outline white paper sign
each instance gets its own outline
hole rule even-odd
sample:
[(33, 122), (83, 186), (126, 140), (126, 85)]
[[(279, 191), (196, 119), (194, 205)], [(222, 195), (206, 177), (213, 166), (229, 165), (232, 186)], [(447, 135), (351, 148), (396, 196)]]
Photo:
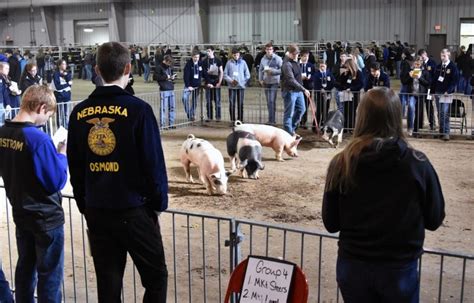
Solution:
[(340, 100), (340, 102), (345, 102), (352, 101), (353, 99), (353, 94), (349, 91), (340, 91), (342, 92), (338, 92)]
[(452, 95), (446, 95), (448, 96), (442, 95), (439, 99), (439, 103), (444, 104), (451, 104), (453, 101), (454, 96)]
[(292, 263), (280, 260), (253, 256), (249, 256), (244, 282), (242, 288), (240, 299), (239, 303), (286, 303), (288, 301), (295, 265)]
[(65, 128), (61, 126), (55, 133), (52, 138), (53, 142), (55, 147), (57, 147), (60, 142), (65, 142), (67, 138), (68, 134), (68, 132)]

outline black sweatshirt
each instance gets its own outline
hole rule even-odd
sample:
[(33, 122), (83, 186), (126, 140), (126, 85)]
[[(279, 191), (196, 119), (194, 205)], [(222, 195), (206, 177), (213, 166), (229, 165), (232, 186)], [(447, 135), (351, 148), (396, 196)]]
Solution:
[(445, 216), (444, 207), (444, 200), (438, 177), (430, 162), (424, 154), (411, 148), (402, 140), (393, 139), (386, 142), (378, 153), (374, 145), (362, 153), (355, 175), (356, 186), (345, 194), (341, 194), (337, 191), (325, 192), (323, 200), (322, 215), (324, 224), (327, 230), (332, 233), (340, 231), (339, 240), (339, 256), (347, 258), (380, 262), (407, 262), (417, 259), (422, 253), (425, 234), (425, 229), (436, 230), (441, 224)]

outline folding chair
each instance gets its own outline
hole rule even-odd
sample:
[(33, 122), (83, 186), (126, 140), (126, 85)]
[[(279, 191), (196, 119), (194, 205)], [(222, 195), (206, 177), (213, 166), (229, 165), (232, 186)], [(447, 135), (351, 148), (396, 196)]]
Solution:
[[(308, 301), (309, 290), (308, 285), (305, 274), (303, 272), (298, 266), (295, 266), (294, 278), (293, 285), (293, 290), (289, 298), (289, 303), (307, 303)], [(244, 259), (235, 269), (232, 273), (229, 282), (225, 298), (224, 303), (228, 303), (232, 294), (236, 293), (240, 294), (245, 276), (248, 260), (249, 259)]]
[(453, 99), (453, 101), (450, 107), (450, 118), (459, 119), (461, 120), (455, 122), (460, 122), (461, 130), (462, 135), (465, 127), (467, 133), (467, 123), (466, 110), (464, 102), (458, 99)]

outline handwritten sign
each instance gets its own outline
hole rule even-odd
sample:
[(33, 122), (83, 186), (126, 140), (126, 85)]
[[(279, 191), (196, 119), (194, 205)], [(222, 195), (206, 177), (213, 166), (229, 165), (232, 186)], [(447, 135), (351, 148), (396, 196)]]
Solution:
[(295, 265), (295, 264), (277, 259), (253, 256), (249, 256), (245, 277), (242, 288), (240, 299), (239, 303), (287, 303), (289, 297)]

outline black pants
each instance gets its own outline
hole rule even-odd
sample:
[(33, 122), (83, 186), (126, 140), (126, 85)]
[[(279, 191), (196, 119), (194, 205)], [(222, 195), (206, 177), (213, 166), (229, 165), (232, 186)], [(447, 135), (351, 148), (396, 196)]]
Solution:
[(428, 116), (429, 124), (431, 130), (434, 130), (434, 113), (433, 100), (428, 100), (425, 95), (424, 100), (424, 102), (426, 106), (427, 116)]
[(414, 126), (413, 130), (416, 134), (419, 130), (419, 129), (423, 128), (424, 122), (424, 103), (426, 96), (415, 96), (416, 102), (415, 109)]
[(330, 98), (328, 101), (327, 96), (328, 92), (316, 92), (316, 96), (315, 100), (316, 104), (316, 117), (319, 127), (323, 125), (327, 118), (328, 113), (330, 104)]
[(97, 278), (98, 298), (98, 303), (121, 302), (122, 281), (126, 265), (127, 251), (133, 260), (141, 277), (141, 281), (145, 291), (143, 302), (166, 303), (167, 289), (167, 279), (168, 275), (159, 224), (155, 213), (143, 206), (131, 209), (116, 211), (87, 208), (85, 214), (89, 231), (89, 239)]
[(353, 94), (353, 101), (349, 101), (343, 102), (344, 106), (344, 126), (345, 130), (350, 129), (354, 129), (356, 118), (356, 113), (359, 101), (359, 97), (360, 93), (358, 92), (352, 92)]
[[(243, 122), (244, 99), (244, 89), (229, 89), (229, 109), (231, 121), (235, 123), (236, 119), (242, 122)], [(237, 118), (235, 113), (236, 109), (236, 105), (237, 107)]]

